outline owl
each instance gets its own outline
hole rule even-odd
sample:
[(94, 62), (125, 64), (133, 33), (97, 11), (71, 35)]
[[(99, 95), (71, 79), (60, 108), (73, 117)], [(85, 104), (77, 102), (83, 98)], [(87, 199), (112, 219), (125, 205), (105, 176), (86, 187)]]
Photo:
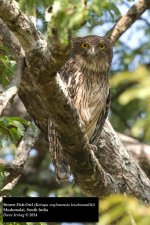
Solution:
[[(68, 60), (60, 70), (59, 73), (62, 80), (66, 83), (68, 90), (69, 95), (80, 117), (84, 123), (85, 127), (85, 131), (89, 139), (89, 143), (96, 145), (104, 124), (107, 117), (110, 103), (110, 92), (109, 79), (108, 75), (112, 60), (113, 52), (113, 44), (110, 39), (106, 37), (102, 37), (94, 35), (89, 36), (72, 38), (72, 45), (70, 58)], [(57, 176), (60, 179), (67, 174), (68, 167), (66, 163), (61, 150), (61, 146), (58, 141), (56, 131), (51, 123), (50, 142), (50, 149), (53, 161)]]

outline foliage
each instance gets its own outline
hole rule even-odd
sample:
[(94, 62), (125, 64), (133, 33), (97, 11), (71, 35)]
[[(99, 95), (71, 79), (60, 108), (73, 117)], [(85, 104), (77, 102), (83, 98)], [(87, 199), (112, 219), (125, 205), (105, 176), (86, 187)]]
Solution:
[[(100, 209), (100, 225), (109, 225), (114, 222), (115, 224), (116, 225), (127, 225), (131, 224), (144, 225), (149, 225), (150, 217), (150, 207), (143, 205), (136, 199), (132, 197), (120, 195), (112, 195), (101, 201), (100, 201), (99, 205)], [(134, 223), (132, 222), (133, 220), (134, 222)]]
[(13, 74), (15, 63), (14, 61), (9, 58), (9, 50), (5, 48), (2, 46), (0, 46), (0, 84), (4, 87), (9, 84), (10, 81), (12, 80)]
[[(72, 31), (79, 29), (88, 22), (92, 27), (95, 24), (99, 24), (100, 22), (99, 18), (105, 15), (110, 16), (111, 20), (113, 21), (120, 16), (120, 12), (118, 8), (114, 2), (113, 1), (109, 1), (101, 0), (103, 1), (95, 0), (90, 1), (82, 0), (75, 0), (70, 1), (66, 0), (62, 1), (62, 0), (49, 0), (42, 1), (34, 0), (30, 1), (27, 5), (25, 0), (20, 0), (19, 2), (22, 10), (28, 14), (29, 14), (33, 16), (37, 19), (41, 19), (44, 23), (42, 14), (40, 12), (45, 10), (47, 8), (45, 15), (46, 21), (49, 22), (48, 25), (48, 32), (50, 36), (56, 29), (58, 36), (59, 40), (63, 43), (67, 43), (68, 37), (68, 32)], [(115, 2), (119, 2), (119, 0), (118, 1)]]
[(2, 165), (0, 165), (0, 191), (2, 188), (4, 183), (5, 175), (4, 169)]
[(2, 141), (5, 140), (10, 141), (16, 144), (20, 139), (24, 135), (25, 129), (24, 125), (28, 126), (30, 123), (27, 121), (21, 118), (17, 117), (1, 117), (0, 120), (0, 145), (2, 148)]
[[(115, 113), (118, 109), (118, 115), (120, 111), (121, 112), (120, 117), (122, 121), (122, 124), (125, 120), (125, 124), (129, 126), (126, 128), (130, 128), (129, 133), (129, 135), (131, 135), (137, 138), (142, 139), (148, 142), (150, 141), (150, 126), (149, 128), (150, 120), (150, 104), (149, 106), (150, 98), (150, 92), (149, 85), (150, 81), (149, 72), (149, 66), (140, 65), (135, 71), (131, 72), (126, 71), (120, 72), (114, 75), (111, 80), (112, 91), (113, 93), (112, 100), (113, 98), (112, 105), (112, 111), (114, 108), (114, 116), (113, 114), (111, 118), (112, 122), (116, 118)], [(122, 125), (122, 129), (117, 126), (117, 123), (113, 123), (116, 128), (116, 129), (121, 131), (125, 128)], [(120, 120), (119, 125), (119, 127), (121, 122)]]

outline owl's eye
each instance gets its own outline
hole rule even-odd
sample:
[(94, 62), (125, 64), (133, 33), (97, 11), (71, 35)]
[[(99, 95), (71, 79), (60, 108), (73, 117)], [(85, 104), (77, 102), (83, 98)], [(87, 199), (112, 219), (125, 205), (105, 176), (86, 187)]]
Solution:
[(104, 43), (100, 43), (99, 45), (99, 49), (102, 50), (106, 48), (106, 45)]
[(89, 48), (89, 44), (87, 43), (82, 43), (81, 46), (83, 48)]

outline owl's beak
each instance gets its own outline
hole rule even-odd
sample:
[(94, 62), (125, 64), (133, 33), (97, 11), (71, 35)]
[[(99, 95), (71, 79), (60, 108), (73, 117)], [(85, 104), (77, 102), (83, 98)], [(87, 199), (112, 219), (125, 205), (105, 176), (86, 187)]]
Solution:
[(95, 48), (94, 47), (90, 49), (89, 50), (88, 52), (90, 56), (95, 56), (96, 54)]

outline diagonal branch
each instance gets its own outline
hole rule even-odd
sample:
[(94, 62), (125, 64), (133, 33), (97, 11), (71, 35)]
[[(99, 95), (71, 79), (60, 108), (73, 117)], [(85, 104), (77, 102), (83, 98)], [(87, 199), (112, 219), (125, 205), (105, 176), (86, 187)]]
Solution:
[(23, 48), (22, 50), (18, 40), (15, 35), (11, 32), (7, 26), (2, 20), (1, 18), (0, 20), (0, 46), (3, 46), (6, 50), (7, 51), (8, 49), (8, 53), (11, 57), (12, 58), (16, 60), (21, 56), (22, 53), (23, 55)]
[[(23, 48), (25, 52), (27, 52), (34, 48), (39, 40), (43, 40), (42, 36), (39, 31), (37, 31), (31, 19), (28, 18), (28, 17), (21, 13), (20, 8), (19, 10), (18, 3), (14, 0), (0, 0), (0, 16), (2, 19), (7, 25), (11, 31), (15, 34)], [(6, 12), (8, 13), (3, 13)]]
[(129, 9), (127, 13), (120, 18), (118, 22), (117, 22), (112, 30), (109, 35), (112, 41), (115, 42), (116, 42), (123, 33), (127, 31), (126, 30), (130, 28), (130, 27), (136, 20), (140, 18), (143, 13), (148, 9), (150, 9), (150, 1), (148, 0), (138, 0), (137, 3), (136, 3)]
[[(41, 127), (47, 138), (47, 121), (45, 118), (51, 118), (57, 130), (60, 142), (63, 147), (65, 156), (67, 156), (69, 165), (77, 183), (87, 195), (91, 196), (92, 195), (102, 197), (111, 193), (118, 192), (132, 194), (134, 195), (146, 203), (150, 203), (150, 197), (149, 193), (150, 187), (150, 183), (145, 175), (132, 159), (121, 143), (118, 137), (108, 122), (106, 123), (104, 131), (100, 141), (100, 145), (98, 147), (98, 152), (91, 146), (89, 144), (87, 138), (84, 134), (84, 128), (77, 113), (68, 96), (67, 90), (64, 83), (60, 80), (59, 75), (49, 78), (49, 82), (45, 84), (37, 82), (35, 82), (33, 93), (29, 92), (27, 83), (30, 77), (33, 81), (35, 75), (33, 69), (38, 61), (41, 63), (37, 58), (38, 56), (35, 50), (33, 53), (27, 60), (32, 63), (29, 68), (31, 73), (25, 73), (23, 77), (25, 82), (21, 86), (19, 94), (31, 115), (34, 115), (34, 119), (38, 122), (39, 127)], [(45, 66), (44, 72), (49, 74), (49, 68), (46, 68), (46, 63)], [(28, 106), (28, 98), (33, 100), (29, 102), (32, 107)], [(40, 69), (38, 74), (36, 71), (36, 76), (40, 77)], [(39, 94), (35, 96), (35, 91)], [(26, 92), (26, 96), (22, 95)], [(133, 181), (133, 184), (129, 181)], [(44, 58), (43, 54), (42, 61)]]
[(131, 156), (131, 154), (126, 150), (124, 146), (121, 142), (117, 134), (113, 129), (109, 121), (106, 121), (102, 134), (99, 141), (98, 148), (96, 155), (100, 163), (105, 170), (116, 178), (117, 186), (121, 187), (120, 190), (121, 193), (126, 193), (134, 195), (136, 197), (147, 204), (149, 204), (150, 202), (150, 181), (146, 176), (145, 174), (136, 163)]

